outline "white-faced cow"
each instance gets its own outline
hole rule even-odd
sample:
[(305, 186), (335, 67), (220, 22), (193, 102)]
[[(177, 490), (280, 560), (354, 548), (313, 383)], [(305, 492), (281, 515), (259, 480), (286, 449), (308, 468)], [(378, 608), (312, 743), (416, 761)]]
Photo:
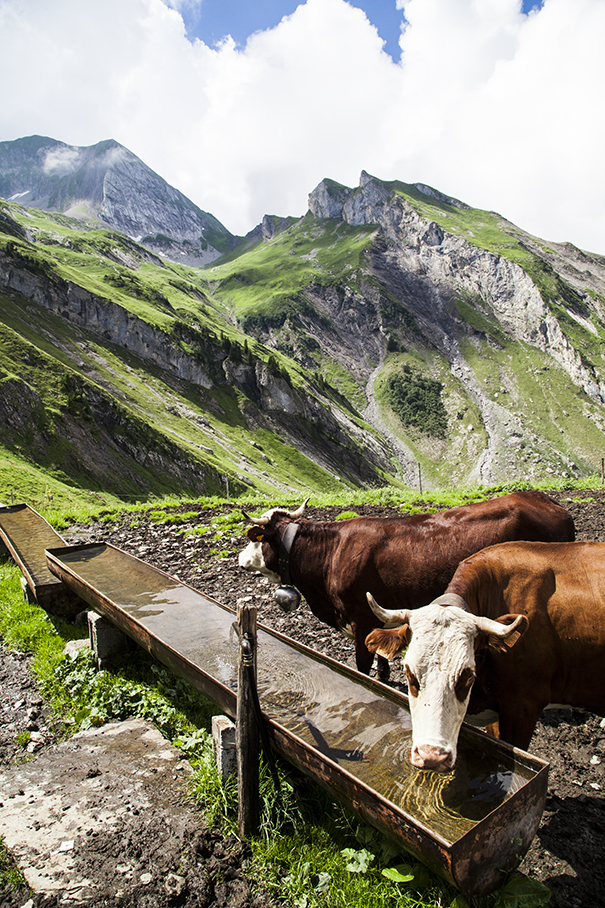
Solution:
[[(301, 519), (305, 505), (292, 513), (276, 508), (253, 520), (254, 525), (247, 530), (248, 545), (239, 555), (239, 565), (249, 571), (262, 573), (277, 583), (291, 584), (300, 591), (319, 620), (351, 636), (355, 645), (356, 664), (359, 671), (369, 674), (374, 657), (365, 644), (366, 636), (380, 624), (366, 601), (366, 589), (386, 608), (417, 607), (424, 606), (445, 590), (461, 560), (488, 545), (514, 539), (553, 541), (574, 540), (574, 523), (569, 513), (541, 492), (524, 491), (431, 514), (389, 517), (360, 517), (339, 521), (320, 521)], [(384, 681), (388, 676), (388, 661), (379, 657), (378, 674)]]
[(605, 543), (581, 542), (555, 544), (511, 542), (489, 547), (462, 562), (443, 596), (419, 610), (384, 610), (368, 595), (376, 616), (388, 626), (370, 633), (366, 642), (371, 651), (391, 659), (407, 647), (404, 664), (408, 680), (413, 731), (411, 762), (417, 767), (447, 771), (455, 765), (458, 735), (464, 716), (490, 709), (498, 713), (500, 738), (526, 750), (541, 711), (550, 704), (567, 704), (605, 715)]

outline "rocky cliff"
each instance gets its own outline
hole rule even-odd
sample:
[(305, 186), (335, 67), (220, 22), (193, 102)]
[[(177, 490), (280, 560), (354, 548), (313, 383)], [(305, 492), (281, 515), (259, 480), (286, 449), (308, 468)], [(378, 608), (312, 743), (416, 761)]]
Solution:
[[(523, 232), (493, 212), (474, 213), (463, 229), (469, 206), (422, 184), (385, 183), (362, 171), (359, 187), (349, 188), (325, 179), (309, 196), (309, 209), (316, 219), (337, 219), (353, 227), (376, 225), (378, 231), (366, 257), (365, 285), (358, 294), (349, 293), (347, 306), (336, 312), (330, 298), (333, 294), (322, 289), (320, 295), (341, 325), (344, 319), (353, 330), (360, 318), (363, 324), (358, 352), (368, 355), (382, 339), (382, 353), (371, 356), (377, 375), (387, 358), (386, 337), (397, 337), (402, 349), (433, 347), (444, 359), (464, 395), (478, 407), (488, 440), (478, 457), (470, 477), (487, 481), (525, 470), (530, 450), (557, 473), (576, 469), (573, 445), (552, 445), (552, 433), (537, 435), (529, 426), (534, 404), (530, 397), (514, 408), (502, 404), (522, 395), (513, 369), (493, 355), (495, 348), (533, 347), (563, 370), (582, 397), (575, 403), (600, 432), (604, 427), (602, 405), (605, 400), (605, 364), (601, 344), (605, 334), (605, 258), (585, 253), (568, 244), (548, 244)], [(492, 347), (494, 382), (478, 376), (475, 359)], [(485, 242), (483, 231), (499, 232), (494, 249)], [(385, 298), (398, 305), (385, 305)]]
[[(309, 207), (314, 216), (320, 218), (339, 218), (353, 226), (378, 224), (390, 243), (374, 257), (375, 270), (416, 277), (426, 287), (425, 300), (429, 305), (419, 305), (418, 292), (407, 296), (406, 301), (445, 353), (452, 355), (452, 341), (456, 334), (449, 312), (453, 297), (457, 294), (473, 299), (488, 317), (494, 315), (510, 337), (537, 347), (553, 356), (588, 395), (601, 403), (605, 401), (605, 376), (602, 370), (586, 368), (579, 351), (573, 348), (552, 309), (527, 270), (505, 257), (481, 248), (474, 243), (444, 230), (440, 225), (420, 215), (402, 195), (388, 190), (390, 186), (362, 171), (359, 189), (350, 189), (324, 180), (309, 196)], [(579, 304), (590, 300), (588, 290), (592, 289), (605, 296), (605, 261), (566, 246), (549, 256), (566, 272), (573, 272), (580, 289)], [(469, 206), (422, 184), (413, 184), (418, 191), (446, 205), (468, 210)], [(546, 263), (545, 250), (534, 239), (509, 225), (517, 236), (522, 235), (529, 250)], [(597, 332), (589, 317), (584, 320), (590, 331)], [(600, 321), (602, 315), (600, 306), (591, 314)], [(581, 262), (585, 264), (583, 276), (577, 266)]]

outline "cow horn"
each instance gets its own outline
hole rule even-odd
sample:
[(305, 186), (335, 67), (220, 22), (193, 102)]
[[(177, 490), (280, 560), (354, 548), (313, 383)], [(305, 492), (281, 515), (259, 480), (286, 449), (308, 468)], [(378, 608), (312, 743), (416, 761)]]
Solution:
[(309, 495), (297, 510), (289, 513), (289, 515), (292, 519), (296, 519), (302, 516), (307, 504), (310, 499)]
[(390, 628), (397, 627), (409, 622), (411, 614), (410, 609), (394, 610), (386, 610), (380, 607), (370, 592), (366, 592), (367, 601), (375, 615), (383, 622), (386, 628)]
[(523, 615), (519, 615), (509, 624), (505, 624), (483, 616), (476, 617), (475, 621), (477, 628), (492, 637), (497, 638), (506, 643), (507, 647), (512, 647), (522, 634), (524, 629), (523, 625), (527, 623), (527, 618)]
[[(265, 514), (259, 517), (255, 518), (249, 515), (242, 509), (242, 513), (244, 517), (255, 525), (266, 526), (270, 521), (274, 513), (282, 510), (279, 508), (274, 508)], [(311, 497), (309, 496), (296, 511), (289, 512), (283, 511), (289, 517), (294, 520), (302, 516), (306, 506)]]
[(242, 513), (244, 517), (252, 523), (256, 525), (264, 526), (268, 523), (270, 519), (270, 515), (268, 516), (265, 515), (257, 518), (255, 518), (249, 515), (242, 509)]

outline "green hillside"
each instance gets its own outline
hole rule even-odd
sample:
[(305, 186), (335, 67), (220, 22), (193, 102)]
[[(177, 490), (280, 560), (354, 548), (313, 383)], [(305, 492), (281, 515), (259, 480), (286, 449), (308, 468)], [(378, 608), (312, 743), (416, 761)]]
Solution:
[[(347, 478), (336, 478), (260, 420), (246, 419), (244, 411), (255, 404), (246, 391), (246, 372), (261, 367), (288, 391), (301, 386), (306, 396), (314, 393), (308, 378), (296, 363), (248, 337), (234, 322), (229, 295), (214, 293), (215, 279), (198, 270), (157, 259), (123, 235), (105, 230), (83, 230), (80, 222), (0, 202), (0, 256), (47, 294), (61, 295), (74, 284), (118, 310), (117, 318), (134, 316), (157, 331), (160, 345), (172, 350), (167, 360), (182, 356), (199, 368), (205, 383), (183, 380), (167, 362), (156, 363), (131, 351), (128, 344), (110, 340), (62, 315), (60, 303), (54, 313), (34, 300), (41, 292), (0, 291), (0, 368), (3, 416), (0, 439), (7, 468), (2, 474), (0, 497), (5, 499), (24, 463), (42, 470), (40, 478), (28, 477), (37, 490), (57, 482), (133, 500), (169, 494), (236, 493), (251, 487), (269, 492), (339, 488)], [(298, 429), (320, 437), (326, 433), (317, 420), (306, 418)], [(242, 387), (225, 376), (225, 366), (243, 373)], [(316, 403), (319, 410), (329, 408), (324, 394)]]
[(241, 244), (201, 269), (164, 259), (121, 233), (0, 200), (0, 500), (21, 493), (24, 476), (34, 498), (45, 494), (99, 496), (133, 502), (174, 495), (301, 494), (383, 486), (414, 487), (420, 469), (427, 487), (516, 480), (580, 479), (598, 471), (604, 446), (605, 361), (602, 352), (605, 261), (570, 248), (547, 246), (490, 212), (479, 212), (427, 188), (368, 179), (358, 191), (325, 180), (325, 192), (350, 209), (340, 217), (309, 213), (301, 219), (274, 219), (272, 237)]

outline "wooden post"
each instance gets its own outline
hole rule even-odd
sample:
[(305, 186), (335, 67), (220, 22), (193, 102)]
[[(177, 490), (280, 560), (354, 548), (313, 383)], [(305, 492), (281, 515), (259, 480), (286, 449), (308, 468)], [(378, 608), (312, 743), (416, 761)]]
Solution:
[(257, 621), (256, 605), (238, 604), (237, 615), (240, 644), (236, 724), (236, 747), (238, 766), (238, 829), (242, 839), (258, 834), (260, 813), (259, 804), (259, 731), (255, 713), (250, 671), (256, 675)]
[(418, 469), (419, 489), (419, 493), (421, 497), (422, 495), (422, 483), (421, 466), (419, 462), (418, 465)]
[(601, 484), (603, 485), (605, 482), (605, 460), (603, 457), (601, 460)]

